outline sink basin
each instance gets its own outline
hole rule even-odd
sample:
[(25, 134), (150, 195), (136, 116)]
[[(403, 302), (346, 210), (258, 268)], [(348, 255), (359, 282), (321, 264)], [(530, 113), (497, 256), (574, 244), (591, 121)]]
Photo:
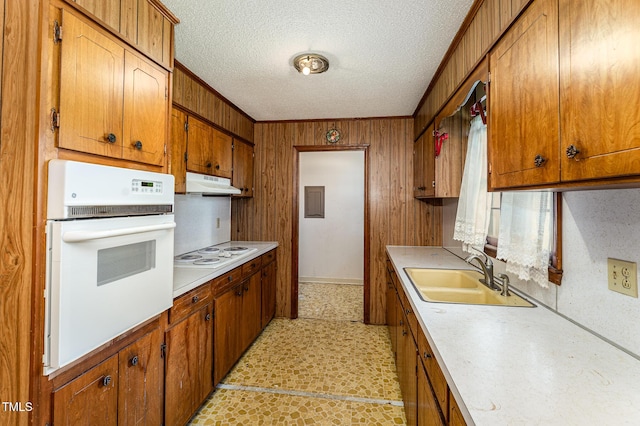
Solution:
[(424, 268), (405, 268), (405, 271), (422, 299), (427, 302), (469, 304), (509, 306), (528, 307), (534, 307), (535, 305), (523, 298), (512, 292), (510, 296), (501, 296), (499, 292), (490, 289), (479, 280), (485, 276), (478, 271), (469, 270), (430, 269)]

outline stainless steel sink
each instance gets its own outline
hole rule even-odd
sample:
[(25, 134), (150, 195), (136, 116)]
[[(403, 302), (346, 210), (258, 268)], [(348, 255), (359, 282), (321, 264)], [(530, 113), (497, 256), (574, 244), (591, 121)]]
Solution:
[(514, 293), (508, 296), (502, 296), (499, 292), (490, 289), (479, 281), (484, 275), (477, 271), (469, 270), (434, 269), (421, 268), (405, 268), (405, 271), (422, 299), (427, 302), (469, 304), (527, 307), (534, 307), (534, 304)]

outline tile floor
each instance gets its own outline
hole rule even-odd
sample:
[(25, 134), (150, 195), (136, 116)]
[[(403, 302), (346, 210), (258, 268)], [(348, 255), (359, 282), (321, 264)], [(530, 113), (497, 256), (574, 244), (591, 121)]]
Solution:
[(405, 424), (405, 416), (387, 329), (383, 326), (363, 325), (362, 320), (362, 286), (315, 284), (300, 285), (299, 320), (274, 319), (244, 355), (192, 421), (192, 425), (384, 425)]

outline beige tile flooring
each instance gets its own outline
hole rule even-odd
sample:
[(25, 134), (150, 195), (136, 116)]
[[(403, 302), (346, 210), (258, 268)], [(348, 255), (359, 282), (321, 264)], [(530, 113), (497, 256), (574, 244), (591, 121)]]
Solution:
[(300, 285), (299, 320), (274, 319), (226, 377), (192, 421), (193, 425), (384, 425), (405, 424), (404, 411), (387, 329), (383, 326), (363, 325), (362, 320), (362, 286), (315, 284)]

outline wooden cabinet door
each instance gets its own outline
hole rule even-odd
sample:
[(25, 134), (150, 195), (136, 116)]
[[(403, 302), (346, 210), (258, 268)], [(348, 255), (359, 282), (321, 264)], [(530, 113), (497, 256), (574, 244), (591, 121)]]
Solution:
[(194, 408), (197, 408), (208, 396), (214, 388), (213, 379), (213, 332), (214, 334), (212, 305), (208, 304), (205, 308), (198, 311), (197, 315), (199, 320), (198, 335), (198, 352), (199, 385), (194, 403)]
[(186, 114), (176, 108), (172, 108), (171, 115), (170, 145), (171, 149), (171, 155), (170, 172), (174, 177), (176, 193), (186, 193), (186, 159), (187, 149)]
[(466, 422), (454, 397), (450, 394), (450, 402), (449, 425), (451, 426), (466, 426)]
[(386, 320), (390, 336), (393, 354), (397, 363), (397, 343), (396, 326), (397, 328), (396, 320), (397, 314), (396, 301), (398, 297), (395, 288), (392, 277), (392, 272), (388, 270), (387, 271), (386, 312)]
[(62, 10), (63, 18), (64, 38), (61, 43), (60, 98), (60, 112), (59, 147), (99, 155), (120, 158), (122, 154), (123, 116), (124, 49), (108, 37), (66, 10)]
[(254, 148), (253, 146), (238, 140), (234, 140), (233, 145), (233, 174), (232, 185), (242, 191), (238, 197), (253, 197), (254, 164)]
[(422, 362), (418, 362), (417, 369), (417, 424), (420, 426), (444, 426), (445, 424), (442, 419), (438, 404), (432, 392), (425, 368), (422, 364)]
[(214, 324), (214, 384), (217, 385), (228, 372), (237, 360), (240, 354), (241, 339), (240, 336), (240, 325), (242, 313), (243, 284), (242, 282), (215, 299), (215, 308), (216, 316)]
[[(640, 97), (640, 57), (637, 53), (640, 36), (640, 3), (636, 0), (622, 0), (618, 1), (590, 0), (576, 1), (560, 0), (560, 27), (561, 113), (562, 131), (561, 160), (562, 180), (570, 181), (621, 176), (638, 174), (640, 170), (640, 110), (637, 104)], [(572, 158), (568, 158), (572, 145), (579, 152)]]
[(433, 197), (435, 194), (435, 158), (433, 146), (433, 141), (432, 126), (429, 126), (427, 129), (414, 144), (414, 198), (422, 198)]
[(257, 271), (247, 279), (243, 283), (242, 314), (241, 327), (241, 348), (239, 354), (245, 351), (259, 334), (262, 328), (262, 315), (261, 308), (262, 304), (261, 283), (261, 273)]
[(163, 361), (161, 353), (162, 336), (159, 328), (139, 339), (122, 350), (118, 353), (119, 371), (118, 396), (118, 425), (136, 425), (140, 424), (153, 425), (158, 425), (162, 423), (163, 402), (163, 376), (162, 371)]
[(261, 328), (264, 329), (275, 315), (276, 305), (276, 283), (277, 265), (276, 261), (273, 261), (263, 267), (262, 272), (262, 315)]
[(114, 355), (103, 362), (57, 390), (53, 394), (53, 416), (55, 425), (117, 425), (118, 383), (118, 356)]
[(232, 178), (232, 172), (233, 162), (232, 158), (233, 154), (233, 138), (230, 136), (215, 129), (212, 129), (213, 139), (212, 155), (213, 161), (213, 169), (211, 173), (217, 176), (228, 178)]
[(417, 425), (417, 382), (416, 371), (417, 353), (416, 346), (409, 328), (409, 324), (399, 299), (397, 303), (399, 307), (398, 311), (399, 321), (398, 345), (397, 366), (407, 421), (407, 425)]
[(535, 0), (490, 53), (489, 122), (488, 135), (490, 187), (496, 189), (558, 182), (560, 177), (558, 148), (559, 144), (558, 22), (558, 0)]
[(207, 174), (213, 174), (214, 167), (213, 158), (213, 128), (206, 123), (189, 115), (188, 120), (187, 143), (187, 151), (188, 155), (187, 164), (187, 170), (193, 172)]
[(134, 161), (157, 165), (164, 164), (167, 129), (168, 103), (168, 73), (142, 57), (127, 51), (125, 55), (124, 104), (124, 125), (123, 158)]
[(109, 26), (117, 31), (120, 30), (121, 6), (121, 0), (74, 0), (75, 3), (83, 8), (92, 15)]
[(185, 424), (195, 410), (194, 403), (199, 392), (198, 373), (198, 331), (200, 320), (199, 315), (193, 314), (174, 326), (165, 333), (166, 349), (165, 394), (165, 425), (180, 425)]

